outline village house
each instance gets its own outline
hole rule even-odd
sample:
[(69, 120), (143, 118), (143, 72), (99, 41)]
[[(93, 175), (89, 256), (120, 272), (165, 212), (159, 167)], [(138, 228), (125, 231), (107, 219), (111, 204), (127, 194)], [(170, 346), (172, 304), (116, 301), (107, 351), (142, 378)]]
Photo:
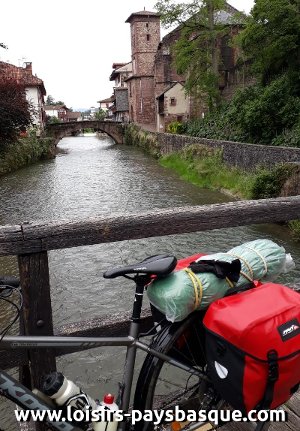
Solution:
[(154, 62), (155, 56), (160, 40), (160, 17), (158, 13), (146, 11), (139, 11), (141, 12), (132, 13), (125, 22), (130, 24), (131, 38), (132, 74), (127, 80), (129, 100), (129, 120), (147, 126), (154, 126), (156, 122), (155, 93), (154, 80)]
[(113, 95), (110, 97), (99, 101), (96, 103), (99, 103), (99, 109), (106, 111), (106, 117), (110, 119), (114, 118), (113, 117), (113, 113), (115, 96)]
[(166, 130), (166, 123), (169, 124), (172, 122), (180, 122), (187, 121), (189, 117), (190, 98), (186, 96), (183, 84), (177, 81), (172, 84), (164, 90), (161, 94), (156, 97), (157, 104), (156, 106), (157, 118), (156, 122), (157, 126), (157, 130), (162, 132)]
[(82, 113), (80, 112), (67, 111), (67, 115), (65, 119), (66, 122), (68, 122), (81, 121), (82, 119)]
[(63, 104), (59, 104), (57, 105), (45, 105), (45, 110), (47, 118), (55, 117), (56, 118), (61, 122), (66, 122), (69, 109), (64, 105)]
[(26, 94), (26, 98), (31, 105), (34, 109), (34, 113), (32, 115), (32, 123), (37, 127), (39, 131), (44, 129), (46, 118), (44, 107), (44, 97), (46, 94), (46, 92), (43, 81), (32, 73), (32, 63), (28, 62), (24, 63), (24, 67), (18, 67), (11, 64), (0, 61), (0, 74), (4, 74), (10, 78), (15, 80), (19, 83), (23, 84), (25, 88)]
[(114, 81), (114, 93), (113, 108), (112, 108), (114, 120), (116, 121), (129, 122), (129, 113), (128, 92), (127, 81), (132, 75), (132, 63), (130, 62), (128, 63), (114, 63), (112, 67), (113, 67), (113, 71), (110, 77), (110, 81)]
[[(191, 118), (203, 117), (208, 109), (204, 100), (195, 99), (195, 97), (186, 95), (184, 90), (185, 76), (177, 74), (174, 64), (174, 59), (172, 55), (172, 47), (180, 37), (180, 27), (176, 28), (160, 40), (160, 18), (158, 13), (143, 10), (139, 12), (132, 13), (126, 21), (130, 24), (131, 34), (132, 74), (126, 81), (128, 88), (129, 112), (129, 121), (135, 122), (144, 126), (149, 129), (156, 130), (162, 132), (166, 131), (168, 124), (174, 121), (185, 121)], [(226, 100), (231, 98), (237, 87), (245, 84), (245, 78), (242, 67), (237, 64), (238, 54), (237, 50), (231, 46), (230, 41), (240, 31), (241, 25), (235, 20), (235, 14), (239, 11), (226, 3), (224, 10), (217, 13), (217, 20), (228, 27), (229, 31), (227, 35), (220, 37), (219, 44), (220, 51), (219, 72), (219, 87), (222, 98)]]

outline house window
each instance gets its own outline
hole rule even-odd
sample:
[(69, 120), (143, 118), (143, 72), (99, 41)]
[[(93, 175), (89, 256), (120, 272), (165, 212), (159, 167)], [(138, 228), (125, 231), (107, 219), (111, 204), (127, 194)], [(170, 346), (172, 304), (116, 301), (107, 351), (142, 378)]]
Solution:
[(146, 38), (147, 36), (147, 41), (150, 41), (150, 34), (147, 34)]
[(148, 30), (149, 26), (149, 23), (146, 23), (146, 27)]
[(171, 97), (170, 100), (170, 105), (172, 106), (176, 106), (176, 98), (175, 97)]

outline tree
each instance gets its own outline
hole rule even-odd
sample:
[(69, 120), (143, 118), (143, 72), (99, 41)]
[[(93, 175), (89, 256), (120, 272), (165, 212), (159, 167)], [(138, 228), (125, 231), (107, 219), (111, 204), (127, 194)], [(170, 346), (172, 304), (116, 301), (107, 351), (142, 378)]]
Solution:
[(46, 105), (55, 105), (56, 103), (53, 97), (54, 96), (48, 95), (46, 101)]
[(65, 103), (64, 102), (59, 100), (60, 101), (55, 101), (54, 97), (52, 95), (48, 95), (46, 101), (46, 105), (65, 105)]
[(55, 116), (48, 116), (47, 114), (46, 119), (47, 124), (54, 124), (61, 123), (61, 120), (59, 119)]
[(247, 24), (245, 30), (239, 35), (238, 40), (243, 50), (251, 64), (254, 72), (259, 78), (263, 85), (267, 85), (270, 81), (285, 72), (295, 72), (299, 71), (300, 63), (300, 0), (257, 0), (247, 20)]
[(107, 112), (104, 110), (100, 108), (94, 115), (95, 119), (99, 120), (103, 120), (107, 115)]
[(34, 112), (34, 108), (26, 99), (25, 86), (13, 79), (8, 77), (4, 74), (0, 74), (0, 146), (12, 141), (31, 124), (31, 119)]
[(219, 12), (226, 9), (225, 0), (192, 0), (188, 3), (176, 3), (172, 0), (161, 0), (156, 3), (155, 7), (161, 15), (162, 22), (165, 27), (169, 27), (175, 24), (179, 26), (180, 32), (180, 36), (173, 49), (175, 59), (174, 63), (178, 73), (186, 76), (185, 89), (188, 94), (192, 94), (206, 99), (210, 110), (213, 110), (218, 103), (220, 97), (218, 81), (219, 81), (219, 68), (220, 62), (219, 39), (229, 33), (229, 26), (219, 18)]

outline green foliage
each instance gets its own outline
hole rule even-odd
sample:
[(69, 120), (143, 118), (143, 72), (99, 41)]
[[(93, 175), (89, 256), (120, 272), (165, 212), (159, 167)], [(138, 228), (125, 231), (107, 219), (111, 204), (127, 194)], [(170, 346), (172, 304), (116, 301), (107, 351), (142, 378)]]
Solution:
[(197, 120), (193, 120), (187, 123), (186, 129), (186, 133), (191, 136), (202, 137), (202, 138), (222, 140), (243, 141), (245, 140), (245, 137), (241, 130), (237, 128), (234, 122), (228, 119), (228, 105), (223, 105), (217, 110), (207, 115), (203, 118)]
[(153, 156), (153, 157), (158, 158), (161, 156), (161, 149), (155, 134), (147, 132), (142, 130), (137, 126), (133, 124), (129, 124), (131, 125), (126, 125), (125, 129), (124, 138), (124, 142), (126, 145), (130, 145), (142, 148), (146, 152)]
[(31, 131), (28, 138), (20, 138), (19, 140), (0, 150), (0, 176), (16, 170), (20, 168), (33, 163), (41, 159), (48, 159), (53, 157), (55, 149), (53, 139), (49, 138), (36, 138), (34, 131)]
[(300, 220), (292, 220), (294, 221), (290, 221), (288, 224), (292, 232), (294, 238), (298, 241), (300, 241)]
[[(54, 97), (50, 95), (48, 95), (45, 103), (47, 104), (45, 105), (65, 105), (65, 103), (64, 102), (59, 100), (60, 101), (55, 101)], [(71, 109), (70, 109), (71, 111), (73, 110)]]
[(251, 194), (251, 198), (256, 199), (262, 199), (278, 197), (281, 191), (284, 184), (291, 175), (296, 168), (294, 165), (283, 164), (275, 166), (272, 170), (262, 170), (256, 175), (255, 180), (253, 184)]
[(175, 58), (174, 62), (178, 73), (185, 76), (185, 89), (188, 94), (192, 94), (206, 100), (209, 109), (212, 110), (219, 104), (220, 96), (218, 83), (219, 69), (219, 49), (217, 41), (223, 36), (229, 34), (230, 28), (217, 20), (217, 12), (225, 8), (225, 0), (192, 0), (187, 3), (180, 3), (170, 0), (161, 0), (156, 3), (155, 7), (161, 15), (162, 22), (167, 27), (175, 24), (180, 26), (180, 36), (173, 48), (173, 53)]
[[(259, 169), (255, 172), (245, 172), (239, 169), (226, 166), (222, 161), (222, 151), (213, 149), (205, 146), (196, 144), (187, 146), (182, 150), (177, 153), (172, 153), (165, 156), (160, 159), (162, 166), (172, 169), (179, 174), (181, 178), (194, 184), (200, 187), (216, 189), (229, 191), (236, 196), (248, 199), (257, 199), (278, 197), (284, 184), (293, 174), (298, 167), (294, 165), (285, 164), (279, 165), (270, 170), (265, 170)], [(295, 220), (288, 223), (295, 239), (300, 241), (300, 220)]]
[(270, 145), (295, 146), (300, 146), (300, 94), (299, 90), (300, 86), (300, 73), (286, 73), (271, 82), (268, 86), (256, 85), (251, 86), (237, 92), (231, 102), (224, 105), (214, 112), (209, 114), (203, 119), (189, 122), (187, 128), (187, 134), (211, 139), (229, 140)]
[(100, 108), (96, 113), (95, 111), (94, 117), (95, 119), (100, 120), (104, 120), (105, 117), (106, 119), (107, 114), (108, 113), (104, 110)]
[(250, 16), (247, 20), (247, 24), (245, 30), (239, 35), (238, 40), (244, 52), (252, 64), (252, 68), (261, 80), (264, 86), (280, 74), (289, 70), (296, 71), (300, 68), (300, 4), (299, 0), (256, 0)]
[(55, 116), (47, 116), (46, 119), (47, 124), (56, 124), (61, 122), (61, 120)]
[(48, 95), (45, 103), (47, 104), (45, 105), (56, 105), (56, 103), (53, 96), (49, 95)]
[(247, 141), (257, 143), (270, 145), (275, 138), (287, 129), (292, 128), (295, 123), (298, 119), (300, 114), (300, 100), (299, 95), (300, 77), (300, 73), (289, 74), (287, 73), (274, 80), (266, 87), (258, 85), (247, 88), (243, 91), (238, 92), (228, 107), (227, 115), (228, 121), (234, 124), (236, 129), (241, 131)]
[(168, 167), (176, 171), (180, 177), (201, 187), (216, 189), (225, 189), (230, 191), (235, 195), (249, 199), (262, 199), (278, 197), (280, 194), (286, 181), (290, 178), (298, 167), (294, 165), (286, 164), (278, 165), (269, 170), (265, 169), (258, 169), (253, 172), (246, 172), (238, 168), (230, 167), (223, 163), (222, 150), (199, 144), (185, 146), (181, 151), (163, 156), (160, 161), (163, 166)]
[(225, 189), (238, 196), (249, 198), (251, 194), (251, 186), (253, 182), (253, 174), (244, 172), (244, 171), (226, 166), (222, 161), (222, 152), (221, 150), (196, 144), (187, 146), (178, 153), (172, 153), (161, 158), (160, 163), (164, 166), (173, 169), (179, 174), (181, 178), (194, 184), (200, 187), (223, 190)]
[(174, 121), (174, 122), (169, 123), (167, 127), (167, 133), (177, 134), (181, 134), (185, 133), (186, 129), (186, 125), (185, 124), (178, 121)]
[(299, 147), (300, 149), (300, 120), (290, 129), (284, 129), (282, 133), (280, 135), (273, 139), (272, 144), (273, 145), (278, 146)]
[(20, 83), (0, 71), (0, 146), (13, 142), (18, 136), (20, 132), (25, 131), (28, 126), (33, 122), (31, 120), (34, 113), (34, 109), (31, 103), (27, 101), (25, 87)]

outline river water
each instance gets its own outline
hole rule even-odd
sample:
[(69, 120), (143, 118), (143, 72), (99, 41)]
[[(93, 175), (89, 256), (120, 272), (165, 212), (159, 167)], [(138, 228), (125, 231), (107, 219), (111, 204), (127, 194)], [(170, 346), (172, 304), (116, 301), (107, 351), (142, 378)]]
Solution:
[[(162, 167), (152, 158), (135, 148), (115, 145), (105, 134), (98, 139), (93, 134), (80, 137), (62, 139), (59, 144), (60, 154), (53, 160), (41, 162), (0, 178), (0, 225), (11, 224), (27, 221), (45, 221), (67, 219), (83, 219), (116, 213), (120, 214), (187, 205), (199, 205), (228, 201), (229, 197), (216, 191), (204, 190), (180, 180), (176, 174)], [(52, 303), (55, 326), (121, 311), (130, 310), (133, 290), (130, 282), (118, 279), (105, 281), (102, 277), (102, 272), (112, 266), (132, 263), (158, 253), (173, 253), (179, 258), (199, 252), (225, 251), (243, 242), (260, 238), (269, 238), (282, 245), (293, 256), (297, 268), (282, 279), (285, 283), (292, 285), (300, 281), (300, 247), (291, 237), (287, 229), (276, 225), (267, 225), (226, 229), (190, 234), (130, 241), (55, 251), (49, 253)], [(104, 348), (67, 356), (58, 360), (58, 368), (70, 378), (87, 389), (92, 396), (101, 397), (104, 391), (114, 391), (122, 373), (121, 365), (123, 358), (115, 348)], [(4, 401), (0, 398), (0, 429), (11, 431), (15, 430), (11, 412)], [(16, 258), (0, 258), (0, 274), (18, 274)], [(1, 328), (10, 314), (10, 310), (2, 307), (0, 317)]]

